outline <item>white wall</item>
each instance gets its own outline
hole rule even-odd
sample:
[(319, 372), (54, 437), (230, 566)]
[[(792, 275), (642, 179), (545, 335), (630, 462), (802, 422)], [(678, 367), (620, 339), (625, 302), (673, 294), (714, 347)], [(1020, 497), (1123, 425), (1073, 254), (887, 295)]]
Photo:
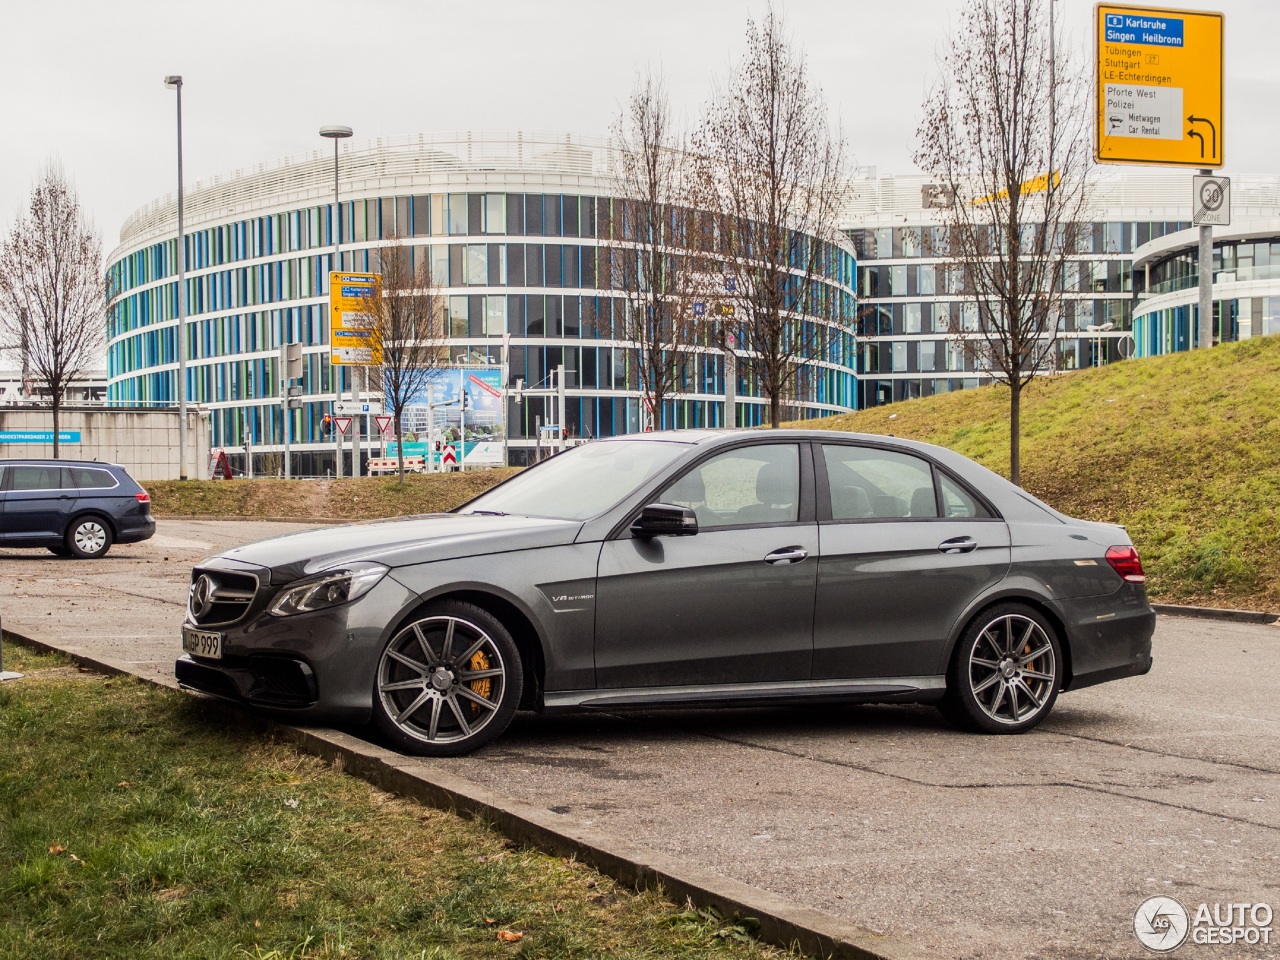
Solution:
[[(60, 432), (80, 432), (80, 443), (61, 443), (59, 453), (62, 459), (100, 460), (120, 464), (139, 482), (179, 478), (179, 416), (175, 410), (117, 409), (96, 407), (64, 407), (60, 412)], [(0, 407), (0, 438), (7, 431), (52, 431), (52, 412), (48, 406)], [(188, 410), (188, 477), (196, 478), (206, 477), (209, 447), (208, 421), (197, 412)], [(4, 442), (0, 439), (0, 458), (52, 458), (53, 443)]]

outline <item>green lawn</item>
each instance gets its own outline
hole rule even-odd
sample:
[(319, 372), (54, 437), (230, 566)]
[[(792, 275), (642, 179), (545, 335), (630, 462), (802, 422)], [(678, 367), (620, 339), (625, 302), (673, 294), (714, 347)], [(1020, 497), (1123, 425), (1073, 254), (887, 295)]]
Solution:
[(397, 799), (276, 741), (254, 720), (222, 720), (189, 697), (152, 688), (128, 677), (102, 677), (8, 643), (5, 667), (28, 673), (25, 679), (0, 685), (0, 956), (10, 960), (181, 958), (589, 958), (755, 958), (782, 955), (745, 938), (741, 927), (683, 911), (654, 893), (634, 894), (582, 865), (514, 846), (479, 823)]

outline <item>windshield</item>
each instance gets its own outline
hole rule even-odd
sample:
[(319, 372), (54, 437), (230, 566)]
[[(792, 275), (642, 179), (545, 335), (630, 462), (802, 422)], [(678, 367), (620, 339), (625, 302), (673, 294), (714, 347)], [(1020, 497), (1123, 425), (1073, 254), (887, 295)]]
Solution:
[(584, 521), (609, 509), (689, 449), (688, 444), (666, 441), (614, 441), (592, 442), (566, 451), (517, 476), (466, 505), (460, 513), (491, 512)]

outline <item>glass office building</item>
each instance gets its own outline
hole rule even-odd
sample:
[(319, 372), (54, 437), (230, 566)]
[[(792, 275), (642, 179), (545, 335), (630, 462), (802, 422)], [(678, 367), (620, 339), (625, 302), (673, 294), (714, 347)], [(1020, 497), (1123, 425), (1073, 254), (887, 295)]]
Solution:
[[(358, 368), (329, 365), (328, 275), (331, 270), (376, 271), (378, 249), (398, 237), (444, 289), (452, 358), (462, 364), (504, 364), (509, 383), (541, 384), (563, 363), (569, 396), (564, 427), (570, 436), (610, 436), (643, 428), (633, 346), (618, 331), (625, 298), (609, 285), (603, 263), (611, 245), (624, 245), (611, 173), (615, 159), (607, 141), (564, 135), (466, 133), (379, 141), (339, 152), (340, 262), (334, 256), (333, 154), (325, 150), (196, 185), (185, 196), (187, 268), (187, 397), (210, 413), (212, 444), (242, 458), (246, 447), (268, 456), (284, 449), (283, 410), (279, 394), (280, 344), (303, 344), (302, 408), (293, 412), (291, 436), (299, 474), (322, 474), (333, 466), (334, 444), (322, 435), (322, 421), (338, 395), (360, 385)], [(134, 213), (122, 228), (120, 246), (109, 257), (108, 403), (172, 406), (177, 400), (177, 274), (176, 204), (172, 195)], [(841, 238), (824, 243), (822, 295), (812, 297), (801, 319), (823, 325), (822, 354), (803, 357), (803, 393), (787, 406), (789, 415), (808, 418), (850, 410), (855, 406), (854, 263), (851, 246)], [(724, 425), (725, 360), (709, 332), (692, 351), (683, 382), (657, 418), (663, 428)], [(521, 463), (537, 442), (537, 424), (555, 423), (554, 399), (530, 397), (506, 410), (512, 463)], [(768, 412), (757, 384), (739, 376), (736, 387), (738, 424), (759, 424)]]
[[(924, 176), (878, 178), (870, 170), (855, 181), (845, 212), (845, 231), (854, 244), (858, 263), (859, 406), (866, 407), (990, 383), (992, 374), (977, 365), (981, 353), (965, 349), (965, 340), (979, 338), (977, 306), (958, 292), (959, 272), (937, 254), (942, 196), (937, 185)], [(1090, 218), (1078, 253), (1068, 265), (1055, 365), (1051, 373), (1104, 365), (1123, 358), (1188, 348), (1188, 310), (1194, 313), (1195, 290), (1187, 290), (1188, 276), (1195, 273), (1195, 230), (1191, 228), (1191, 176), (1186, 172), (1099, 170), (1090, 190)], [(1224, 240), (1217, 246), (1215, 271), (1229, 338), (1275, 332), (1275, 297), (1280, 291), (1280, 249), (1267, 245), (1280, 233), (1274, 220), (1269, 226), (1254, 223), (1242, 232), (1219, 227)], [(1233, 178), (1233, 214), (1241, 220), (1280, 215), (1280, 178)], [(1238, 284), (1271, 284), (1242, 292)]]

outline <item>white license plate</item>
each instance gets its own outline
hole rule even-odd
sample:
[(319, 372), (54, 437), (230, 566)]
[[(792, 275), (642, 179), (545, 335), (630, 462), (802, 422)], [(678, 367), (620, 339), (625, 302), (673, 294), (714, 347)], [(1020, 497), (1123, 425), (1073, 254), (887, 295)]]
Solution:
[(219, 632), (196, 630), (184, 625), (182, 629), (182, 645), (184, 651), (196, 656), (212, 659), (221, 659), (223, 635)]

